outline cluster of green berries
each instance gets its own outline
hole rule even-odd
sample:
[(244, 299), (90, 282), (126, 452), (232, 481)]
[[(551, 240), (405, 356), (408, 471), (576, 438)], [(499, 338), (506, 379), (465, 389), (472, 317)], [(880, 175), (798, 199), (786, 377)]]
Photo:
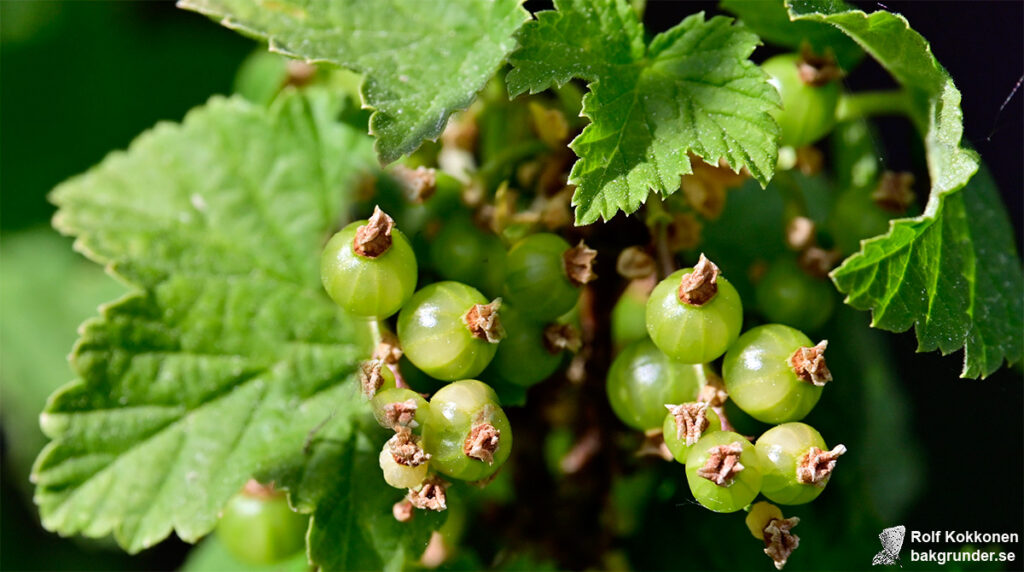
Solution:
[[(456, 218), (436, 235), (430, 245), (432, 268), (444, 279), (416, 289), (419, 276), (413, 245), (378, 206), (371, 218), (347, 225), (327, 242), (321, 258), (322, 283), (329, 296), (348, 313), (379, 321), (397, 314), (397, 339), (380, 344), (373, 360), (361, 364), (361, 385), (379, 423), (395, 433), (383, 446), (379, 460), (386, 483), (409, 491), (404, 504), (396, 505), (396, 518), (407, 518), (411, 507), (444, 510), (446, 478), (480, 482), (494, 475), (510, 455), (513, 432), (493, 388), (475, 377), (528, 387), (550, 377), (563, 362), (563, 350), (576, 348), (578, 337), (570, 327), (557, 320), (576, 306), (583, 284), (594, 277), (591, 267), (596, 252), (581, 243), (574, 248), (554, 233), (536, 233), (518, 240), (506, 251), (497, 236), (484, 233), (467, 218)], [(427, 400), (402, 381), (412, 371), (446, 383)], [(489, 301), (475, 285), (492, 292), (499, 288), (504, 296)]]
[[(759, 325), (740, 336), (743, 311), (738, 293), (703, 254), (695, 267), (675, 272), (655, 286), (646, 303), (646, 329), (649, 336), (630, 343), (615, 357), (607, 379), (607, 393), (614, 412), (626, 425), (653, 434), (661, 433), (670, 456), (686, 466), (686, 478), (697, 502), (715, 512), (734, 512), (748, 507), (759, 494), (779, 504), (794, 505), (810, 502), (821, 493), (845, 447), (841, 445), (829, 450), (819, 432), (800, 421), (811, 411), (831, 377), (823, 356), (827, 343), (814, 344), (799, 330), (780, 324)], [(747, 415), (776, 426), (763, 433), (755, 442), (731, 430), (724, 417), (723, 403), (729, 398)], [(721, 381), (709, 363), (724, 355)]]

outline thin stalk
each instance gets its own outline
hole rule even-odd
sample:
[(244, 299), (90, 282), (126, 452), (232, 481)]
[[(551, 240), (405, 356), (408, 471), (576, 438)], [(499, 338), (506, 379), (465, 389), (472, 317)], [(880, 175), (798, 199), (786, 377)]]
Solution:
[(909, 93), (903, 90), (888, 90), (886, 91), (870, 91), (844, 95), (840, 98), (836, 111), (836, 121), (844, 121), (882, 115), (907, 115), (910, 108), (910, 100)]

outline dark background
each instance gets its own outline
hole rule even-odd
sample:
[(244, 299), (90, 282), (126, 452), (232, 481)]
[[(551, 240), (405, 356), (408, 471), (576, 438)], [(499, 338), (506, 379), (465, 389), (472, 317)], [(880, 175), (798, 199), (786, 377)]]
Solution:
[[(197, 15), (175, 9), (170, 2), (51, 2), (17, 3), (0, 1), (0, 190), (0, 241), (24, 230), (46, 225), (53, 210), (44, 197), (55, 184), (98, 163), (108, 151), (125, 148), (132, 138), (159, 120), (179, 120), (189, 108), (204, 102), (212, 93), (229, 93), (235, 68), (256, 44)], [(911, 402), (911, 427), (925, 447), (926, 476), (924, 492), (904, 524), (915, 530), (945, 529), (1023, 532), (1022, 466), (1024, 394), (1020, 371), (1003, 369), (985, 381), (959, 380), (960, 355), (917, 354), (913, 333), (888, 336), (899, 359), (898, 368)], [(1024, 2), (854, 2), (867, 11), (884, 7), (904, 14), (914, 28), (930, 41), (936, 57), (949, 71), (962, 93), (966, 135), (993, 171), (1021, 244), (1022, 170), (1024, 92), (1014, 95), (1000, 114), (1000, 107), (1024, 72)], [(38, 528), (31, 503), (13, 481), (21, 479), (4, 459), (0, 569), (171, 568), (180, 563), (185, 547), (174, 539), (135, 558), (56, 538)], [(919, 169), (909, 125), (899, 120), (884, 120), (880, 127), (891, 169)], [(715, 2), (649, 2), (645, 20), (652, 33), (672, 26), (684, 15), (701, 9), (715, 14)], [(868, 63), (845, 80), (851, 89), (882, 88), (892, 83), (878, 67)], [(755, 52), (758, 62), (772, 50)], [(5, 441), (19, 436), (4, 434)]]

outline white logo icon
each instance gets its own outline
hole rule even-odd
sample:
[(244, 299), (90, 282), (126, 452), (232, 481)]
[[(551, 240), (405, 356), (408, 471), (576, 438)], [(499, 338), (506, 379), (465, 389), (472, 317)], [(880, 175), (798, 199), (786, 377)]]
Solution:
[(893, 527), (887, 528), (882, 531), (879, 536), (883, 550), (877, 553), (872, 560), (872, 565), (888, 565), (897, 564), (903, 567), (898, 556), (903, 544), (906, 532), (906, 527), (902, 525)]

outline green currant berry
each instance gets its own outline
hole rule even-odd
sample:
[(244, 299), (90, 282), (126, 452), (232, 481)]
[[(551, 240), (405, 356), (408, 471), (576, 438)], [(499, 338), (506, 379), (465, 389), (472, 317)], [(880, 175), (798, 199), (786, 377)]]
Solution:
[(651, 294), (646, 307), (646, 325), (652, 341), (667, 355), (681, 362), (696, 364), (709, 362), (721, 356), (738, 336), (742, 325), (742, 303), (734, 287), (724, 278), (719, 275), (718, 268), (702, 255), (700, 261), (694, 268), (680, 270), (672, 274), (658, 284)]
[(757, 441), (755, 447), (760, 457), (763, 476), (762, 495), (779, 504), (793, 505), (811, 502), (822, 492), (829, 479), (839, 456), (846, 452), (845, 446), (839, 445), (830, 451), (819, 433), (812, 427), (803, 423), (793, 422), (779, 425), (765, 432)]
[(631, 427), (644, 431), (662, 427), (666, 411), (665, 404), (677, 404), (695, 400), (701, 388), (707, 381), (706, 365), (698, 364), (686, 364), (669, 358), (647, 338), (628, 345), (614, 360), (608, 374), (606, 388), (610, 404), (619, 419)]
[(524, 313), (539, 321), (552, 320), (570, 310), (578, 299), (582, 285), (594, 277), (591, 267), (596, 252), (587, 248), (582, 242), (576, 247), (572, 247), (559, 236), (549, 233), (538, 233), (522, 239), (509, 250), (506, 261), (505, 299)]
[[(546, 325), (532, 321), (515, 308), (504, 304), (501, 310), (501, 319), (505, 334), (487, 371), (501, 379), (513, 384), (528, 387), (546, 379), (557, 370), (562, 361), (564, 344), (572, 345), (572, 340), (567, 340), (566, 333), (574, 330), (570, 327), (557, 324)], [(559, 347), (559, 341), (563, 341), (563, 347)]]
[(799, 267), (795, 260), (784, 258), (775, 262), (757, 285), (755, 292), (759, 310), (770, 321), (784, 324), (803, 330), (817, 330), (828, 320), (834, 308), (835, 292), (831, 285), (824, 280), (813, 277)]
[(334, 235), (325, 246), (321, 259), (321, 275), (324, 288), (332, 299), (345, 310), (355, 315), (382, 318), (392, 315), (412, 296), (417, 280), (417, 265), (411, 246), (401, 231), (394, 228), (392, 219), (377, 208), (370, 220), (353, 222)]
[(424, 448), (431, 456), (431, 467), (438, 472), (453, 478), (469, 481), (481, 480), (495, 473), (506, 461), (512, 449), (512, 431), (506, 415), (498, 403), (496, 394), (488, 385), (476, 380), (461, 380), (447, 385), (433, 395), (430, 402), (431, 416), (424, 430), (423, 438)]
[(771, 77), (770, 81), (779, 92), (782, 102), (782, 109), (772, 113), (780, 127), (780, 143), (787, 146), (800, 147), (811, 144), (828, 134), (836, 123), (836, 109), (839, 98), (839, 86), (837, 82), (831, 81), (820, 86), (809, 85), (802, 80), (800, 72), (801, 56), (794, 54), (787, 54), (773, 57), (763, 63), (761, 67)]
[(364, 395), (367, 399), (371, 399), (380, 391), (396, 387), (396, 381), (393, 373), (384, 361), (379, 359), (372, 359), (361, 363), (359, 372), (360, 386)]
[(391, 486), (397, 488), (416, 488), (427, 476), (429, 465), (429, 456), (424, 453), (416, 437), (407, 431), (401, 431), (385, 443), (379, 456), (379, 462), (385, 481)]
[(415, 366), (434, 378), (445, 380), (453, 380), (476, 375), (482, 372), (493, 358), (503, 333), (498, 313), (501, 303), (500, 298), (489, 304), (482, 294), (474, 288), (457, 282), (446, 281), (429, 285), (415, 293), (399, 314), (397, 326), (398, 336), (405, 355)]
[(283, 560), (301, 551), (305, 545), (305, 535), (308, 524), (308, 517), (291, 510), (283, 493), (251, 480), (241, 492), (230, 499), (225, 507), (216, 528), (217, 535), (227, 550), (239, 561), (251, 565), (269, 564)]
[(832, 378), (823, 356), (827, 341), (814, 346), (808, 337), (796, 329), (780, 324), (768, 324), (751, 329), (738, 339), (726, 355), (723, 365), (723, 376), (727, 392), (734, 403), (745, 412), (760, 421), (773, 424), (800, 420), (809, 413), (820, 398), (824, 384)]
[(611, 337), (615, 349), (619, 350), (632, 342), (648, 337), (645, 315), (648, 294), (642, 284), (638, 281), (633, 281), (622, 294), (612, 310), (610, 319), (611, 323)]
[(828, 222), (828, 227), (838, 247), (845, 253), (857, 252), (860, 248), (860, 241), (869, 238), (883, 234), (887, 231), (891, 214), (887, 213), (875, 204), (868, 189), (850, 189), (840, 193), (831, 212)]
[(690, 402), (677, 405), (666, 405), (669, 411), (664, 420), (662, 429), (664, 441), (676, 461), (685, 464), (689, 451), (703, 435), (721, 430), (721, 422), (717, 413), (704, 402)]
[(758, 455), (754, 447), (741, 435), (728, 431), (708, 432), (691, 448), (685, 463), (687, 479), (691, 491), (697, 501), (710, 510), (725, 513), (738, 511), (751, 503), (757, 495), (762, 485), (762, 477)]
[(289, 80), (288, 59), (278, 54), (270, 52), (263, 48), (259, 48), (243, 60), (234, 79), (234, 92), (240, 95), (249, 101), (261, 105), (269, 105)]
[(392, 388), (379, 391), (371, 400), (372, 409), (375, 418), (382, 427), (399, 431), (404, 428), (419, 432), (430, 415), (428, 402), (419, 394), (407, 388)]
[(433, 268), (445, 279), (466, 283), (491, 296), (500, 294), (504, 281), (506, 251), (500, 239), (495, 235), (482, 231), (467, 217), (459, 217), (445, 223), (430, 245), (430, 256)]

